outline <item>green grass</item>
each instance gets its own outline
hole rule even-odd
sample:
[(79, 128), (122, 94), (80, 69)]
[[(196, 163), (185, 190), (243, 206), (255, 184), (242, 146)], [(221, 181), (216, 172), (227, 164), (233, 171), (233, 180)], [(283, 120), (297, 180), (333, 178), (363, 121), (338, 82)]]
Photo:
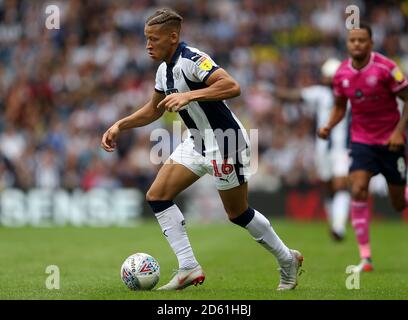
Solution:
[[(290, 247), (301, 250), (305, 257), (304, 272), (300, 277), (298, 289), (290, 292), (279, 292), (275, 291), (279, 278), (276, 261), (268, 252), (251, 239), (246, 231), (232, 224), (202, 225), (188, 225), (189, 234), (196, 256), (204, 268), (207, 278), (205, 283), (197, 288), (191, 287), (179, 292), (133, 292), (127, 289), (121, 281), (119, 274), (121, 264), (126, 257), (135, 252), (146, 252), (157, 258), (161, 267), (161, 277), (159, 285), (166, 283), (177, 264), (173, 254), (156, 223), (149, 222), (135, 228), (24, 228), (16, 229), (0, 228), (0, 299), (134, 299), (138, 300), (151, 299), (159, 300), (170, 299), (233, 299), (237, 300), (272, 299), (408, 299), (408, 285), (407, 224), (392, 222), (373, 223), (371, 231), (376, 272), (360, 275), (360, 290), (347, 290), (345, 284), (347, 276), (346, 265), (358, 263), (358, 254), (352, 230), (348, 230), (348, 237), (344, 243), (334, 243), (328, 238), (326, 223), (298, 223), (278, 220), (274, 222), (275, 229)], [(44, 271), (48, 265), (56, 265), (60, 268), (61, 286), (60, 290), (48, 290), (45, 286), (47, 275)]]

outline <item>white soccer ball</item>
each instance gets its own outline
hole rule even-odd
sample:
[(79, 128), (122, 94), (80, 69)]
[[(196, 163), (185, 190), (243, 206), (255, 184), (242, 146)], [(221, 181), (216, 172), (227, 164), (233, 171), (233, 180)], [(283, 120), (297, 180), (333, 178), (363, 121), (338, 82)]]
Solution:
[(120, 272), (121, 278), (124, 283), (129, 289), (134, 290), (151, 290), (158, 283), (160, 275), (160, 267), (156, 259), (148, 254), (144, 253), (135, 253), (127, 258), (123, 263)]

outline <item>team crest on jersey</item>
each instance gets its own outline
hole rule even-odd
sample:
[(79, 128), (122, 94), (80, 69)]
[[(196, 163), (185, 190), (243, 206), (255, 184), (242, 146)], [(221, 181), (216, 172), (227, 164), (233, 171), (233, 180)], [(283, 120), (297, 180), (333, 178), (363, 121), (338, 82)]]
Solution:
[(404, 76), (400, 69), (397, 67), (392, 70), (392, 74), (394, 78), (397, 82), (402, 82), (404, 80)]

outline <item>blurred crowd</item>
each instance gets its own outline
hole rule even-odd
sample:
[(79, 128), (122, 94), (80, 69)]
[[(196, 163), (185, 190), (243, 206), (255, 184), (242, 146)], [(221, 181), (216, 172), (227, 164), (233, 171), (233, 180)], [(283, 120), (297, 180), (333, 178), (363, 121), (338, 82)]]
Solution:
[[(274, 98), (272, 87), (277, 85), (297, 88), (319, 83), (321, 64), (329, 57), (345, 58), (345, 9), (349, 1), (319, 0), (298, 1), (294, 0), (173, 0), (169, 1), (137, 0), (76, 0), (58, 1), (0, 0), (0, 189), (11, 187), (26, 189), (37, 187), (45, 188), (90, 189), (96, 187), (137, 187), (144, 190), (149, 186), (159, 167), (149, 160), (151, 146), (150, 133), (154, 128), (172, 128), (172, 121), (178, 119), (178, 115), (166, 113), (163, 118), (146, 127), (129, 131), (120, 136), (117, 153), (108, 154), (99, 147), (102, 133), (117, 119), (133, 112), (147, 101), (152, 93), (157, 64), (151, 61), (145, 52), (144, 21), (159, 7), (172, 7), (184, 17), (182, 37), (186, 43), (210, 54), (216, 62), (229, 71), (241, 84), (241, 96), (230, 101), (229, 105), (248, 129), (259, 129), (259, 160), (258, 173), (251, 182), (253, 187), (262, 190), (275, 190), (283, 185), (317, 184), (313, 161), (315, 133), (314, 116), (297, 104), (285, 104)], [(361, 1), (352, 2), (359, 7), (361, 16), (372, 24), (376, 51), (393, 58), (408, 75), (408, 1)], [(46, 15), (45, 8), (51, 4), (57, 5), (60, 10), (60, 30), (48, 30), (45, 26)]]

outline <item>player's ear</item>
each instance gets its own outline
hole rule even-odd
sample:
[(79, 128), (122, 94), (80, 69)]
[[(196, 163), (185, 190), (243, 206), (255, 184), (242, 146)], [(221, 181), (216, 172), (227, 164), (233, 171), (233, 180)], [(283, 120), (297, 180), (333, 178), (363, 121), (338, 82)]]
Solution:
[(171, 43), (174, 44), (178, 43), (179, 39), (179, 35), (178, 32), (174, 31), (171, 31), (170, 35)]

